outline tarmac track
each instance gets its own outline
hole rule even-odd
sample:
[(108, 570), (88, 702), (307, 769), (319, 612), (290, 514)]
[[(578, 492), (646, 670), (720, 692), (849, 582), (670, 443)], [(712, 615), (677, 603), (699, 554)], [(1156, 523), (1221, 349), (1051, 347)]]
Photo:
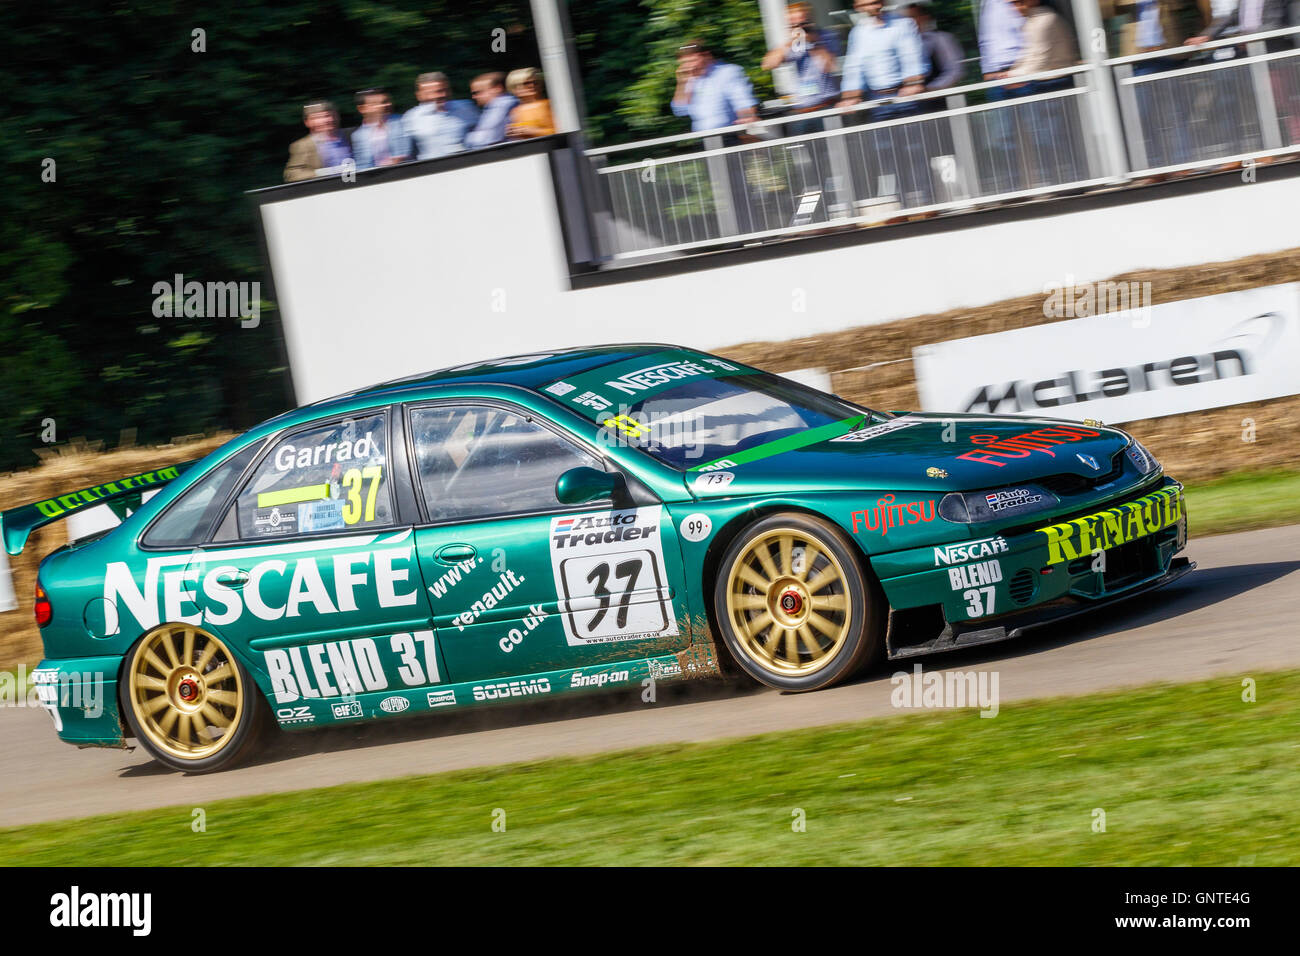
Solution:
[(1186, 553), (1199, 564), (1198, 570), (1160, 591), (1013, 642), (892, 664), (854, 683), (811, 694), (783, 695), (770, 689), (710, 682), (660, 686), (656, 703), (642, 703), (639, 688), (569, 700), (276, 736), (253, 761), (225, 773), (192, 777), (161, 768), (141, 750), (79, 750), (58, 741), (43, 710), (17, 707), (0, 708), (0, 826), (164, 806), (197, 807), (218, 799), (561, 756), (582, 755), (674, 742), (694, 742), (908, 713), (891, 707), (889, 673), (921, 663), (928, 669), (997, 670), (1002, 704), (1019, 699), (1080, 694), (1158, 682), (1182, 682), (1222, 675), (1238, 678), (1300, 664), (1300, 525), (1192, 540)]

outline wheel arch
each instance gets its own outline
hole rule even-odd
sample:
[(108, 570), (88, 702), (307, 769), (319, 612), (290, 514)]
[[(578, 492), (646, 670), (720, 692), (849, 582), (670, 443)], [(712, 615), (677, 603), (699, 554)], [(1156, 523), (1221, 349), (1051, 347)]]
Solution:
[[(740, 676), (741, 672), (722, 638), (714, 607), (713, 595), (722, 558), (734, 540), (752, 526), (765, 518), (777, 513), (796, 513), (826, 521), (840, 530), (845, 530), (829, 515), (805, 504), (788, 500), (775, 500), (763, 502), (731, 519), (710, 540), (702, 566), (701, 581), (704, 606), (715, 654), (728, 677)], [(871, 565), (870, 556), (856, 536), (844, 531), (845, 537), (852, 542), (852, 549), (863, 575), (879, 587), (879, 579)]]

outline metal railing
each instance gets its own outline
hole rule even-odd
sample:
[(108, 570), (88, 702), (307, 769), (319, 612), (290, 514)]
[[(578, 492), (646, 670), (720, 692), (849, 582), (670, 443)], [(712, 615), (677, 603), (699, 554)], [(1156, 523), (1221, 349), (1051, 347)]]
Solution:
[[(1288, 153), (1300, 146), (1300, 50), (1289, 45), (1300, 29), (1295, 27), (1238, 38), (1229, 38), (1200, 46), (1148, 53), (1106, 61), (1115, 76), (1132, 172), (1141, 176), (1211, 167), (1234, 161)], [(1209, 62), (1188, 62), (1188, 53), (1209, 58)]]
[[(765, 120), (754, 123), (588, 150), (597, 190), (597, 224), (603, 256), (617, 263), (858, 225), (865, 226), (1047, 194), (1086, 189), (1159, 173), (1300, 150), (1300, 49), (1266, 49), (1269, 41), (1300, 34), (1299, 27), (1079, 66), (1036, 75)], [(1113, 83), (1118, 96), (1124, 142), (1109, 149), (1102, 118), (1115, 115), (1095, 85)], [(1237, 51), (1235, 58), (1193, 65), (1172, 57)]]

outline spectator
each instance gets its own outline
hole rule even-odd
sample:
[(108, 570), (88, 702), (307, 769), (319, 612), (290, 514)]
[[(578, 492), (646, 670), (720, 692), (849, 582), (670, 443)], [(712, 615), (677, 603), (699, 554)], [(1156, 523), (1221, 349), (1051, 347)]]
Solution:
[(358, 169), (365, 169), (396, 164), (411, 159), (411, 142), (400, 117), (391, 116), (391, 101), (387, 92), (381, 89), (367, 89), (356, 94), (356, 103), (363, 122), (352, 134), (353, 155)]
[[(1240, 4), (1213, 19), (1203, 33), (1187, 40), (1187, 45), (1198, 45), (1234, 34), (1243, 37), (1256, 33), (1283, 29), (1291, 25), (1291, 4), (1286, 0), (1241, 0)], [(1300, 103), (1300, 83), (1294, 70), (1270, 69), (1269, 73), (1275, 103), (1278, 107), (1279, 120), (1285, 124), (1289, 143), (1293, 145), (1300, 143), (1300, 109), (1287, 107), (1283, 104)], [(1263, 41), (1267, 53), (1281, 52), (1291, 49), (1293, 37), (1282, 36)], [(1258, 162), (1267, 163), (1272, 161), (1272, 157), (1261, 157)], [(1244, 55), (1244, 50), (1238, 49), (1233, 55)]]
[(338, 131), (338, 115), (332, 104), (326, 100), (307, 104), (303, 110), (303, 122), (310, 133), (291, 144), (288, 162), (284, 171), (284, 181), (289, 182), (303, 181), (334, 172), (352, 157), (346, 138)]
[[(1209, 19), (1209, 0), (1102, 0), (1101, 11), (1103, 16), (1126, 16), (1130, 18), (1122, 27), (1120, 38), (1120, 55), (1125, 56), (1182, 46), (1187, 39), (1201, 33)], [(1135, 71), (1144, 64), (1159, 64), (1162, 70), (1172, 68), (1171, 60), (1157, 59), (1135, 63)], [(1148, 73), (1157, 71), (1148, 69)]]
[[(1204, 32), (1187, 40), (1187, 45), (1197, 45), (1234, 34), (1242, 36), (1255, 33), (1283, 29), (1291, 25), (1291, 4), (1286, 0), (1242, 0), (1228, 12), (1214, 18)], [(1291, 37), (1276, 37), (1265, 41), (1267, 52), (1278, 52), (1292, 49)], [(1270, 71), (1276, 80), (1284, 71)]]
[(506, 141), (506, 128), (510, 111), (518, 104), (518, 100), (506, 90), (505, 74), (498, 72), (481, 74), (471, 82), (471, 96), (481, 111), (477, 125), (466, 137), (466, 145), (474, 150)]
[[(1133, 84), (1138, 114), (1148, 132), (1144, 144), (1148, 169), (1175, 166), (1192, 161), (1194, 153), (1189, 126), (1197, 114), (1185, 84), (1158, 80), (1149, 80)], [(1115, 0), (1114, 12), (1133, 15), (1121, 34), (1121, 55), (1150, 52), (1183, 46), (1189, 38), (1199, 35), (1208, 19), (1208, 1), (1196, 0)], [(1181, 67), (1183, 58), (1175, 55), (1147, 58), (1133, 63), (1133, 76), (1138, 79)]]
[(518, 99), (518, 104), (510, 111), (506, 131), (507, 139), (516, 140), (554, 135), (555, 128), (549, 102), (544, 96), (541, 71), (530, 67), (512, 71), (507, 78), (506, 85), (510, 93)]
[(815, 24), (811, 3), (799, 2), (787, 6), (787, 20), (790, 32), (786, 43), (768, 52), (760, 64), (764, 70), (772, 71), (785, 64), (794, 65), (797, 84), (792, 104), (794, 112), (809, 112), (829, 105), (837, 96), (839, 87), (835, 77), (837, 58), (840, 52), (838, 40), (832, 31), (819, 29)]
[[(841, 86), (841, 106), (855, 105), (862, 100), (864, 91), (868, 100), (894, 96), (908, 96), (922, 92), (926, 68), (921, 40), (916, 25), (911, 19), (884, 11), (884, 0), (855, 0), (855, 9), (862, 15), (850, 33)], [(880, 119), (917, 112), (915, 103), (893, 103), (873, 111), (873, 118)]]
[(757, 104), (749, 80), (740, 66), (716, 60), (708, 47), (700, 41), (692, 40), (678, 49), (677, 56), (676, 86), (670, 106), (675, 116), (690, 118), (692, 130), (699, 131), (753, 122), (757, 119)]
[(412, 141), (418, 159), (428, 159), (459, 152), (465, 148), (465, 138), (478, 121), (477, 111), (471, 103), (451, 100), (451, 87), (447, 76), (439, 71), (419, 75), (415, 88), (417, 104), (403, 116), (403, 124)]
[[(982, 0), (979, 19), (979, 44), (982, 76), (985, 81), (1001, 80), (1020, 58), (1023, 45), (1022, 31), (1023, 19), (1017, 12), (1011, 0)], [(990, 100), (1004, 99), (1005, 92), (999, 87), (987, 90), (987, 95)]]
[[(1015, 63), (1006, 72), (1007, 77), (1021, 77), (1072, 66), (1078, 61), (1072, 33), (1062, 17), (1052, 9), (1041, 4), (1040, 0), (1012, 0), (1023, 21), (1023, 46)], [(1010, 84), (1008, 88), (1016, 90), (1017, 95), (1026, 95), (1066, 87), (1072, 82), (1068, 76), (1053, 79)]]
[[(963, 71), (963, 52), (957, 39), (950, 33), (938, 30), (928, 3), (910, 3), (903, 12), (914, 21), (921, 37), (923, 52), (929, 67), (923, 84), (927, 91), (952, 88), (961, 80)], [(941, 100), (934, 101), (941, 105)]]

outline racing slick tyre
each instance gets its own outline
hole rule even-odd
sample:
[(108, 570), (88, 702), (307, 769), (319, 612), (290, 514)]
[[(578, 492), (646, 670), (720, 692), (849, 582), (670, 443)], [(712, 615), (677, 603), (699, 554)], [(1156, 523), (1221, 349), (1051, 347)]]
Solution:
[(888, 605), (877, 583), (861, 569), (853, 544), (832, 524), (807, 514), (780, 513), (762, 519), (736, 537), (723, 555), (714, 587), (714, 611), (724, 641), (735, 663), (755, 680), (786, 691), (810, 691), (830, 686), (877, 662), (883, 654)]
[(133, 734), (153, 758), (171, 768), (193, 773), (205, 773), (229, 767), (251, 749), (265, 725), (266, 704), (248, 672), (220, 639), (200, 628), (184, 624), (164, 624), (143, 636), (126, 655), (121, 684), (122, 710)]

